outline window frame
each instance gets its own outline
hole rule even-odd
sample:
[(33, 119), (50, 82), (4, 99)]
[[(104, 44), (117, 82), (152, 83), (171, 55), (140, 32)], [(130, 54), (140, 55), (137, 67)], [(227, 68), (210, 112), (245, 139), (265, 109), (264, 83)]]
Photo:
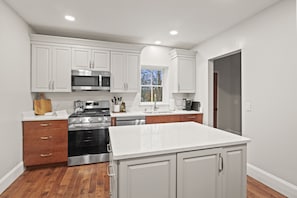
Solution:
[[(154, 101), (147, 102), (143, 102), (141, 101), (141, 97), (142, 87), (151, 87), (151, 89), (154, 87), (162, 87), (162, 101), (157, 101), (157, 104), (160, 105), (167, 105), (168, 103), (168, 84), (167, 80), (168, 76), (168, 66), (152, 65), (141, 65), (140, 72), (140, 105), (150, 105), (154, 104)], [(142, 69), (155, 70), (161, 70), (162, 72), (162, 84), (160, 85), (142, 85), (141, 78), (141, 73)]]

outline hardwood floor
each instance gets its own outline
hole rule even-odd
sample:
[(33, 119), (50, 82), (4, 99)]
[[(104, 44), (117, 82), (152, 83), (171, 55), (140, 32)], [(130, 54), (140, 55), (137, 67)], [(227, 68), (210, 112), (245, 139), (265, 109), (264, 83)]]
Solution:
[(251, 177), (248, 176), (247, 183), (247, 197), (250, 198), (285, 198), (287, 197), (277, 192), (265, 185), (256, 180)]
[(0, 197), (3, 198), (29, 198), (58, 197), (68, 198), (83, 197), (109, 198), (109, 179), (107, 175), (106, 176), (107, 163), (100, 163), (91, 165), (68, 167), (55, 167), (47, 168), (25, 171), (24, 174), (17, 179)]
[[(101, 163), (97, 164), (71, 167), (55, 167), (32, 170), (25, 171), (0, 197), (3, 198), (41, 198), (45, 197), (64, 198), (74, 198), (78, 197), (82, 198), (86, 197), (90, 198), (94, 197), (99, 198), (109, 198), (109, 180), (107, 174), (106, 176), (107, 163)], [(250, 177), (248, 177), (247, 184), (248, 184), (247, 195), (248, 198), (285, 198), (285, 197)]]

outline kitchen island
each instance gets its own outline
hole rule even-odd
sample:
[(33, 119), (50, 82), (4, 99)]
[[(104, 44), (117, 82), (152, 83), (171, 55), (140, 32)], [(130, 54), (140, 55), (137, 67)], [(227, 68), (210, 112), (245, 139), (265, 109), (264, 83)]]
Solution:
[(110, 163), (108, 171), (110, 179), (111, 198), (195, 198), (199, 197), (212, 198), (246, 198), (246, 145), (250, 140), (244, 137), (236, 135), (193, 122), (184, 122), (182, 123), (150, 124), (148, 125), (109, 127), (111, 148), (110, 149)]

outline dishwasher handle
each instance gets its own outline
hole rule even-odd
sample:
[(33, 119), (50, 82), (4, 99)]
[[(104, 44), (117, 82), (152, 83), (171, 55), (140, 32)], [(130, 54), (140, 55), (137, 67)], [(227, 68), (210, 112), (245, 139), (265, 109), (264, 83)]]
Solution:
[(145, 121), (145, 117), (119, 117), (121, 118), (116, 118), (116, 125), (119, 126), (134, 125), (141, 125), (146, 123)]

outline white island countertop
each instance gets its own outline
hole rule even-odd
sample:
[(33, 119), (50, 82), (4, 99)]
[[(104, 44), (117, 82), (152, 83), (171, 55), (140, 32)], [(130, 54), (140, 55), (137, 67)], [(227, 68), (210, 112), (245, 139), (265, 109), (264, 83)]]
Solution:
[(178, 123), (152, 124), (143, 125), (121, 126), (109, 127), (110, 139), (112, 150), (114, 160), (130, 159), (133, 158), (172, 153), (212, 148), (236, 145), (245, 144), (251, 140), (248, 138), (237, 135), (194, 122), (180, 122)]

